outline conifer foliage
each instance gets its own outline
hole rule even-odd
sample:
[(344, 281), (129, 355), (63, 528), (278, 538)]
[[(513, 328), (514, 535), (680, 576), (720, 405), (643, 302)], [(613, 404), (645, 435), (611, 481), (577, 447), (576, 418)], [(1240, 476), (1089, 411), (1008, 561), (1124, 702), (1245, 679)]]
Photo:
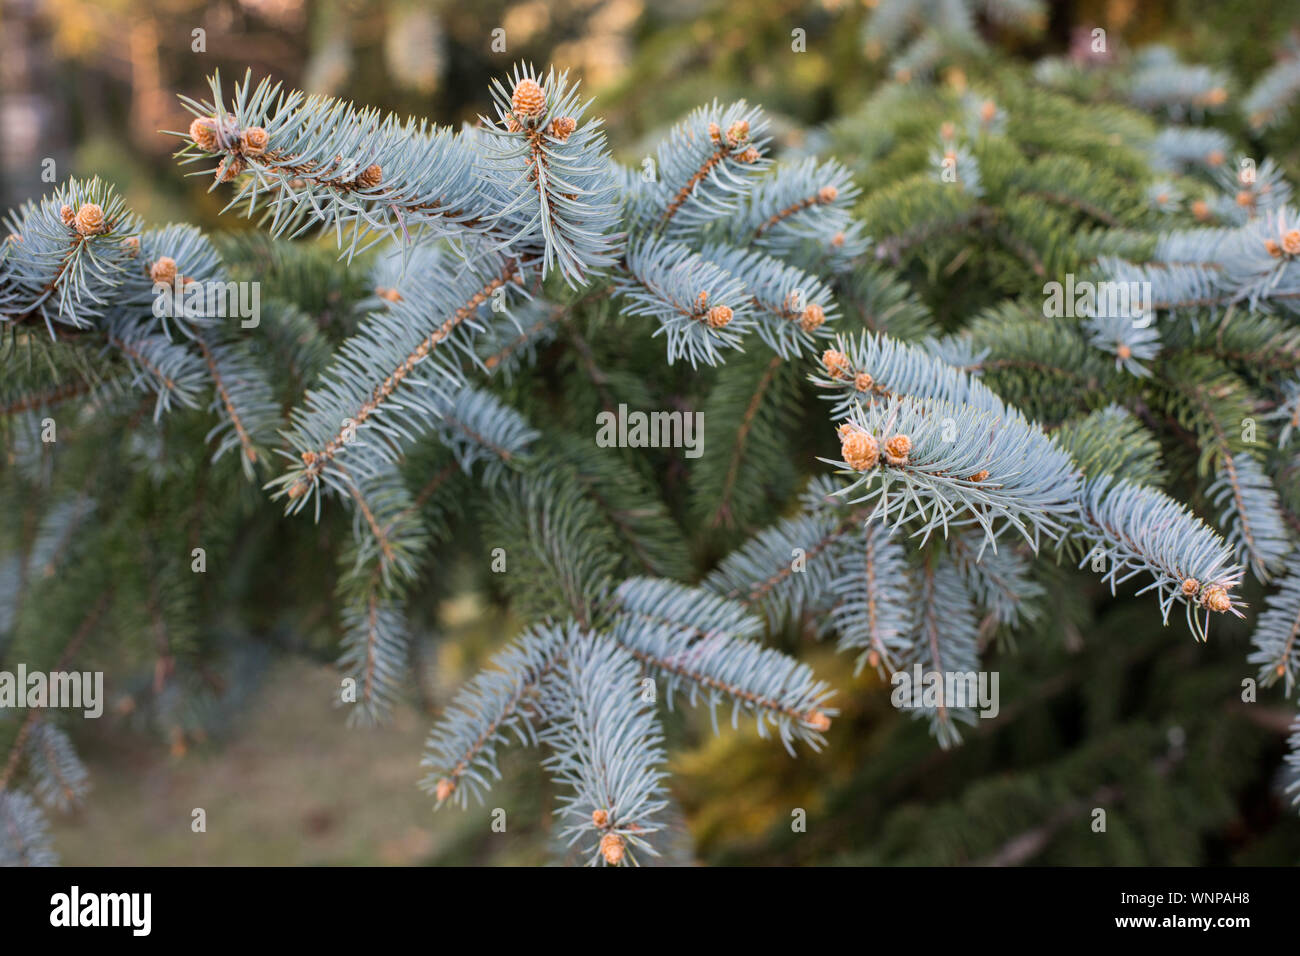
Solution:
[[(84, 652), (154, 672), (130, 697), (181, 749), (218, 698), (201, 675), (248, 659), (226, 632), (197, 622), (234, 590), (248, 547), (314, 552), (311, 524), (338, 532), (328, 556), (301, 555), (316, 582), (331, 580), (348, 720), (381, 721), (409, 682), (414, 639), (436, 628), (436, 598), (465, 564), (524, 626), (453, 699), (427, 737), (423, 785), (438, 808), (487, 800), (508, 747), (535, 747), (558, 792), (557, 834), (585, 863), (620, 866), (653, 861), (673, 812), (662, 710), (687, 705), (776, 740), (792, 755), (824, 747), (836, 713), (833, 688), (785, 649), (793, 630), (827, 636), (878, 673), (979, 671), (991, 635), (1041, 615), (1040, 563), (1065, 562), (1153, 596), (1153, 620), (1179, 612), (1199, 640), (1224, 616), (1243, 616), (1245, 575), (1270, 582), (1288, 563), (1292, 490), (1273, 484), (1268, 453), (1238, 437), (1266, 394), (1284, 447), (1298, 415), (1300, 357), (1285, 318), (1295, 310), (1300, 231), (1284, 179), (1269, 165), (1221, 205), (1222, 182), (1199, 180), (1216, 224), (1174, 229), (1121, 178), (1034, 140), (1024, 118), (1062, 101), (1012, 80), (973, 101), (893, 85), (820, 137), (828, 154), (774, 161), (765, 114), (751, 103), (710, 104), (685, 117), (638, 167), (617, 163), (575, 81), (521, 64), (492, 88), (490, 116), (456, 131), (246, 79), (196, 101), (177, 156), (273, 239), (209, 239), (188, 226), (145, 228), (105, 182), (72, 181), (11, 215), (0, 254), (6, 504), (0, 554), (0, 654), (53, 665)], [(87, 776), (64, 729), (38, 719), (0, 724), (12, 744), (0, 780), (0, 860), (49, 862), (44, 812), (80, 798)], [(592, 445), (594, 415), (672, 402), (703, 410), (708, 439), (698, 462)], [(1041, 313), (1044, 281), (1073, 273), (1153, 285), (1155, 324), (1091, 305), (1067, 319)], [(1293, 685), (1298, 589), (1286, 575), (1258, 621), (1256, 663)], [(1144, 186), (1178, 151), (1138, 114), (1095, 108), (1099, 139), (1130, 130), (1151, 152), (1117, 151)], [(996, 295), (957, 317), (941, 313), (926, 283), (959, 254)], [(1193, 502), (1165, 493), (1159, 461), (1160, 422), (1191, 441), (1204, 483)], [(859, 129), (920, 122), (934, 120), (923, 149), (901, 157), (852, 149)], [(208, 293), (255, 277), (266, 291), (255, 326), (214, 312)], [(958, 744), (975, 711), (944, 701), (917, 709), (943, 747)], [(306, 544), (247, 543), (253, 530)], [(337, 263), (304, 238), (321, 231)], [(325, 301), (355, 303), (327, 323)], [(286, 513), (267, 522), (264, 494)], [(564, 402), (531, 401), (545, 385)]]

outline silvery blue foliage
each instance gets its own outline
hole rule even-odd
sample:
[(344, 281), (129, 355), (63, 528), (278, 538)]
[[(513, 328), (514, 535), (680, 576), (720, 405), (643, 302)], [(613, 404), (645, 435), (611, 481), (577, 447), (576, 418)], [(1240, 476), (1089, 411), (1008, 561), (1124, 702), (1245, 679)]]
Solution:
[(1138, 575), (1151, 579), (1138, 593), (1155, 590), (1165, 622), (1174, 603), (1184, 604), (1189, 627), (1198, 639), (1205, 639), (1209, 613), (1201, 604), (1212, 588), (1223, 588), (1231, 613), (1240, 616), (1240, 599), (1230, 593), (1242, 579), (1243, 569), (1236, 563), (1233, 549), (1223, 538), (1170, 497), (1159, 491), (1105, 475), (1086, 481), (1079, 496), (1080, 533), (1092, 546), (1079, 564), (1097, 563), (1104, 579), (1112, 588)]
[(1247, 660), (1259, 666), (1259, 682), (1265, 686), (1271, 686), (1281, 680), (1286, 696), (1290, 696), (1293, 691), (1300, 668), (1300, 575), (1294, 573), (1294, 554), (1288, 560), (1290, 571), (1278, 580), (1278, 590), (1267, 597), (1265, 610), (1259, 615), (1252, 639), (1254, 649)]
[(1249, 567), (1259, 581), (1266, 581), (1281, 568), (1293, 545), (1280, 508), (1277, 492), (1259, 462), (1245, 452), (1224, 459), (1219, 477), (1207, 490), (1207, 496), (1222, 512), (1218, 523), (1226, 532), (1226, 539), (1235, 549), (1236, 561)]
[(615, 640), (663, 681), (670, 708), (679, 692), (694, 706), (702, 702), (708, 706), (716, 733), (718, 706), (730, 704), (732, 728), (736, 728), (742, 715), (753, 719), (760, 738), (773, 730), (793, 756), (795, 740), (805, 742), (817, 751), (824, 742), (821, 724), (837, 712), (825, 706), (833, 692), (805, 665), (745, 637), (762, 627), (738, 602), (721, 599), (706, 591), (651, 579), (632, 578), (621, 583), (615, 598), (620, 611), (612, 629)]
[(839, 649), (859, 652), (856, 664), (858, 672), (869, 661), (883, 676), (896, 670), (908, 657), (915, 614), (911, 572), (908, 567), (902, 535), (892, 533), (882, 522), (867, 522), (852, 549), (845, 549), (840, 576), (831, 584), (838, 600), (831, 614), (840, 635)]
[(1212, 170), (1223, 164), (1232, 147), (1232, 138), (1221, 130), (1197, 127), (1168, 126), (1161, 129), (1152, 141), (1148, 150), (1154, 169), (1161, 172), (1181, 172), (1191, 169)]
[(828, 606), (832, 598), (831, 586), (837, 574), (835, 550), (842, 539), (851, 533), (852, 522), (828, 509), (784, 519), (765, 529), (727, 556), (705, 580), (705, 588), (758, 611), (774, 630), (810, 611), (820, 610)]
[[(608, 158), (600, 120), (582, 121), (589, 103), (581, 102), (576, 84), (570, 84), (566, 71), (539, 76), (530, 68), (519, 65), (512, 73), (509, 89), (499, 80), (494, 81), (492, 91), (497, 115), (494, 121), (485, 121), (484, 154), (476, 167), (488, 192), (501, 198), (491, 216), (508, 234), (503, 245), (517, 257), (540, 248), (543, 274), (555, 268), (571, 283), (576, 284), (591, 271), (613, 266), (620, 238), (616, 231), (619, 221), (617, 180)], [(520, 116), (511, 107), (511, 91), (524, 78), (540, 82), (546, 97), (544, 108), (537, 116)], [(556, 132), (555, 122), (569, 119), (577, 125), (571, 133)]]
[(955, 185), (973, 197), (980, 198), (984, 193), (978, 162), (973, 153), (964, 143), (944, 143), (942, 149), (931, 153), (930, 159), (934, 181), (947, 185)]
[[(88, 181), (71, 179), (46, 199), (30, 203), (5, 219), (6, 236), (0, 261), (0, 321), (8, 322), (31, 314), (39, 318), (53, 338), (56, 324), (86, 329), (101, 320), (128, 278), (134, 258), (126, 239), (139, 233), (139, 221), (112, 188), (96, 178)], [(100, 230), (83, 234), (73, 222), (65, 221), (64, 208), (73, 216), (87, 206), (98, 207), (103, 218)]]
[[(467, 138), (413, 119), (405, 122), (374, 109), (360, 109), (332, 98), (287, 91), (266, 78), (253, 87), (251, 73), (234, 86), (233, 100), (225, 102), (219, 74), (211, 79), (211, 98), (204, 101), (182, 98), (195, 117), (212, 118), (218, 149), (210, 152), (190, 142), (182, 150), (183, 162), (215, 162), (198, 174), (215, 173), (213, 189), (219, 185), (226, 170), (246, 171), (226, 209), (244, 206), (249, 214), (263, 209), (271, 235), (294, 236), (315, 228), (331, 232), (350, 256), (385, 238), (441, 237), (490, 232), (495, 223), (492, 214), (501, 210), (482, 208), (476, 149)], [(270, 148), (255, 156), (241, 149), (241, 132), (254, 127), (265, 129)], [(362, 173), (374, 164), (388, 174), (372, 185), (359, 181)]]
[[(642, 240), (633, 240), (627, 252), (627, 276), (618, 278), (617, 289), (625, 302), (624, 314), (656, 319), (659, 327), (654, 334), (666, 337), (669, 364), (683, 358), (694, 367), (699, 364), (716, 365), (724, 361), (722, 349), (740, 349), (745, 335), (754, 325), (752, 299), (741, 280), (681, 243), (651, 236)], [(726, 309), (724, 325), (711, 324), (710, 313), (716, 309)]]
[(46, 806), (54, 810), (65, 811), (82, 803), (89, 789), (89, 774), (76, 752), (71, 740), (64, 731), (46, 720), (40, 720), (33, 727), (26, 741), (26, 751), (36, 797)]
[[(536, 743), (536, 723), (544, 714), (540, 686), (543, 679), (554, 671), (580, 632), (572, 622), (564, 626), (544, 625), (532, 627), (492, 659), (492, 665), (463, 686), (427, 740), (421, 765), (431, 769), (421, 786), (434, 794), (440, 804), (449, 800), (464, 809), (471, 797), (481, 803), (494, 780), (499, 779), (498, 750), (512, 738), (524, 744)], [(438, 788), (446, 780), (442, 793)]]
[(450, 406), (465, 383), (462, 360), (474, 361), (473, 334), (482, 330), (489, 308), (484, 290), (506, 289), (517, 273), (514, 265), (495, 252), (486, 252), (471, 261), (458, 262), (447, 256), (427, 259), (422, 277), (385, 310), (371, 313), (354, 336), (344, 344), (316, 388), (308, 392), (305, 406), (294, 409), (292, 429), (285, 435), (296, 455), (280, 452), (294, 463), (272, 486), (288, 497), (287, 510), (297, 512), (313, 501), (319, 514), (321, 489), (347, 493), (341, 467), (364, 479), (400, 457), (402, 445), (418, 436)]
[(923, 674), (937, 676), (944, 684), (944, 694), (938, 706), (927, 705), (922, 696), (922, 706), (911, 708), (913, 719), (928, 719), (932, 732), (941, 746), (948, 749), (962, 740), (958, 724), (975, 724), (977, 717), (971, 701), (952, 701), (946, 699), (949, 677), (978, 673), (978, 624), (970, 592), (964, 587), (959, 573), (949, 560), (943, 559), (935, 566), (926, 565), (914, 577), (914, 601), (917, 608), (909, 638), (913, 646), (898, 673), (907, 673), (907, 667), (919, 661)]
[[(1289, 545), (1263, 472), (1243, 455), (1212, 489), (1229, 541), (1144, 481), (1159, 481), (1158, 446), (1134, 416), (1112, 406), (1049, 433), (980, 380), (991, 350), (967, 334), (946, 335), (918, 297), (882, 263), (862, 264), (869, 243), (852, 213), (860, 191), (843, 165), (810, 157), (784, 167), (767, 160), (767, 119), (749, 103), (711, 104), (689, 115), (637, 169), (611, 160), (600, 125), (565, 74), (520, 65), (492, 88), (493, 116), (456, 132), (245, 79), (228, 105), (214, 76), (210, 102), (187, 101), (200, 123), (179, 154), (233, 189), (232, 207), (260, 214), (270, 234), (289, 238), (320, 229), (347, 258), (383, 241), (362, 320), (312, 375), (287, 421), (247, 342), (207, 314), (154, 315), (153, 265), (169, 256), (185, 283), (226, 280), (213, 246), (189, 226), (144, 231), (102, 183), (72, 183), (9, 220), (22, 239), (0, 245), (0, 321), (88, 332), (161, 413), (207, 407), (218, 420), (208, 437), (217, 458), (235, 452), (250, 479), (262, 475), (273, 448), (289, 465), (266, 486), (294, 513), (333, 497), (352, 519), (337, 586), (344, 674), (355, 683), (350, 720), (381, 720), (405, 688), (414, 628), (407, 598), (446, 533), (411, 473), (429, 461), (486, 492), (485, 523), (511, 561), (540, 568), (527, 590), (557, 592), (556, 603), (510, 594), (528, 627), (461, 689), (427, 740), (424, 785), (440, 805), (485, 799), (509, 741), (545, 744), (544, 764), (562, 788), (560, 836), (593, 864), (638, 863), (663, 825), (665, 748), (654, 705), (684, 702), (755, 721), (758, 734), (819, 749), (831, 724), (830, 686), (763, 638), (781, 631), (827, 636), (890, 677), (915, 664), (940, 672), (977, 670), (982, 628), (1017, 627), (1041, 613), (1030, 557), (1044, 538), (1079, 547), (1109, 584), (1147, 577), (1165, 616), (1180, 601), (1198, 637), (1212, 609), (1239, 613), (1240, 562), (1271, 570)], [(589, 457), (559, 455), (493, 382), (513, 383), (543, 349), (568, 347), (582, 332), (574, 303), (606, 297), (619, 323), (700, 374), (761, 344), (774, 370), (816, 356), (846, 319), (867, 329), (882, 311), (918, 344), (871, 332), (837, 335), (809, 379), (829, 399), (828, 445), (835, 426), (873, 436), (880, 456), (812, 479), (793, 509), (721, 558), (696, 587), (669, 578), (629, 577), (617, 547), (637, 513), (611, 531), (584, 473)], [(1266, 246), (1295, 224), (1285, 181), (1267, 161), (1248, 184), (1222, 158), (1226, 137), (1167, 129), (1149, 147), (1171, 171), (1220, 169), (1225, 228), (1182, 230), (1161, 237), (1150, 263), (1100, 256), (1099, 277), (1150, 284), (1163, 333), (1195, 332), (1235, 303), (1284, 310), (1300, 299), (1294, 263)], [(894, 66), (921, 75), (955, 44), (978, 48), (977, 15), (999, 23), (1042, 13), (1030, 0), (881, 2), (867, 30), (886, 46), (909, 40)], [(1135, 376), (1162, 360), (1160, 332), (1106, 300), (1081, 317), (1080, 330)], [(1183, 112), (1214, 107), (1210, 76), (1153, 53), (1141, 61), (1132, 95)], [(971, 138), (1001, 131), (1009, 117), (972, 96), (962, 102)], [(108, 228), (76, 240), (61, 207), (101, 203)], [(956, 742), (970, 708), (923, 708), (944, 747)], [(972, 148), (953, 143), (958, 183), (975, 197), (984, 192)], [(15, 793), (0, 793), (0, 811), (39, 841), (41, 822)], [(31, 560), (51, 554), (75, 515), (58, 510), (41, 529)], [(0, 563), (0, 633), (10, 615), (22, 566)], [(34, 777), (52, 798), (71, 765), (56, 758)], [(1277, 658), (1287, 596), (1258, 640)], [(521, 110), (514, 90), (535, 81), (541, 105)], [(1295, 408), (1279, 405), (1284, 444)], [(890, 438), (903, 435), (907, 452), (886, 454)], [(690, 556), (671, 574), (693, 581)], [(908, 21), (919, 11), (930, 25), (914, 34)], [(161, 469), (166, 449), (142, 446)]]
[(1172, 119), (1198, 118), (1222, 108), (1229, 80), (1224, 72), (1202, 65), (1181, 64), (1171, 49), (1161, 46), (1152, 46), (1143, 49), (1138, 55), (1136, 68), (1129, 80), (1129, 99), (1136, 105), (1147, 110), (1165, 109)]
[(673, 238), (684, 238), (735, 214), (771, 162), (762, 156), (768, 141), (766, 134), (768, 122), (762, 111), (741, 100), (726, 106), (716, 102), (698, 109), (671, 130), (658, 148), (655, 166), (657, 176), (640, 190), (632, 226), (649, 226)]
[(799, 265), (807, 266), (816, 258), (828, 258), (832, 270), (837, 271), (863, 254), (869, 246), (861, 223), (852, 217), (851, 210), (861, 191), (846, 168), (835, 159), (822, 161), (810, 156), (795, 164), (777, 166), (774, 172), (756, 182), (742, 209), (730, 221), (730, 241), (741, 250), (751, 244), (770, 254), (787, 258)]
[(564, 660), (544, 679), (541, 689), (542, 704), (551, 718), (539, 738), (552, 752), (542, 764), (566, 791), (555, 813), (561, 825), (561, 837), (571, 845), (582, 840), (589, 865), (637, 864), (636, 850), (658, 855), (648, 837), (663, 828), (662, 814), (668, 804), (664, 786), (666, 754), (651, 698), (646, 695), (635, 660), (625, 649), (591, 635), (579, 634), (570, 639)]
[(699, 255), (742, 281), (755, 309), (757, 333), (761, 340), (784, 359), (792, 359), (815, 349), (819, 341), (829, 336), (832, 330), (825, 325), (837, 319), (837, 308), (829, 289), (823, 281), (800, 269), (758, 252), (727, 245), (706, 245)]
[(850, 503), (871, 502), (871, 520), (882, 520), (897, 527), (908, 521), (920, 522), (915, 534), (923, 541), (938, 529), (946, 536), (949, 528), (975, 524), (984, 531), (986, 542), (993, 545), (1003, 528), (1015, 528), (1036, 551), (1042, 537), (1060, 538), (1074, 512), (1080, 477), (1070, 457), (1031, 424), (1015, 417), (997, 418), (975, 407), (938, 400), (894, 397), (854, 408), (845, 427), (872, 435), (883, 452), (889, 439), (900, 434), (911, 441), (906, 461), (861, 474), (846, 462), (828, 460), (854, 479), (841, 492)]
[(58, 861), (48, 830), (48, 823), (35, 801), (24, 792), (11, 790), (0, 790), (0, 866), (56, 866)]
[(1287, 56), (1261, 75), (1257, 79), (1242, 101), (1241, 108), (1256, 129), (1268, 129), (1281, 123), (1289, 114), (1297, 94), (1300, 90), (1300, 57), (1296, 56), (1293, 39)]

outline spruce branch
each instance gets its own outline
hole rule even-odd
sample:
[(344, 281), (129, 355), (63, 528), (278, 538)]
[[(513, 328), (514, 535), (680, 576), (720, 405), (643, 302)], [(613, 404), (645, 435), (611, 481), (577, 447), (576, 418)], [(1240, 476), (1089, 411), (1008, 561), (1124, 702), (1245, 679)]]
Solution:
[(523, 744), (537, 743), (535, 720), (544, 714), (540, 683), (557, 667), (579, 635), (575, 624), (534, 626), (492, 659), (491, 666), (464, 686), (428, 738), (421, 766), (430, 768), (420, 786), (435, 796), (439, 807), (450, 800), (465, 809), (471, 796), (481, 802), (495, 779), (500, 779), (497, 751), (513, 737)]
[(555, 813), (562, 825), (561, 837), (570, 845), (584, 840), (589, 865), (638, 865), (635, 850), (658, 854), (646, 838), (664, 827), (661, 815), (667, 805), (667, 792), (661, 782), (668, 774), (660, 768), (666, 760), (662, 734), (652, 707), (647, 706), (635, 661), (622, 649), (591, 634), (576, 634), (569, 640), (565, 659), (541, 681), (541, 701), (549, 722), (539, 736), (552, 752), (542, 763), (559, 785), (568, 789)]
[[(441, 356), (448, 350), (472, 355), (469, 337), (458, 333), (463, 325), (477, 326), (479, 312), (497, 289), (504, 288), (520, 276), (518, 263), (489, 254), (457, 268), (443, 258), (429, 258), (428, 273), (440, 289), (439, 296), (408, 296), (382, 313), (372, 313), (355, 336), (344, 344), (321, 385), (307, 393), (306, 406), (295, 410), (288, 440), (301, 460), (270, 485), (278, 496), (288, 496), (287, 511), (294, 514), (313, 499), (319, 515), (321, 486), (344, 492), (332, 463), (345, 461), (363, 478), (385, 463), (397, 460), (401, 443), (420, 433), (429, 420), (438, 418), (464, 380), (459, 366)], [(442, 302), (459, 303), (448, 315)], [(376, 440), (361, 441), (371, 433)]]
[(769, 165), (762, 155), (766, 145), (767, 118), (743, 100), (726, 106), (716, 103), (698, 109), (671, 130), (657, 151), (657, 179), (646, 185), (635, 209), (649, 208), (656, 218), (655, 226), (670, 236), (680, 237), (730, 215), (753, 187), (755, 180)]
[(633, 241), (626, 255), (627, 274), (618, 276), (616, 290), (624, 299), (624, 315), (653, 317), (660, 325), (653, 334), (666, 336), (669, 364), (683, 357), (694, 369), (698, 364), (717, 365), (722, 361), (721, 348), (741, 349), (743, 338), (754, 326), (751, 298), (740, 279), (680, 243), (654, 236)]
[(1189, 628), (1198, 640), (1206, 639), (1210, 614), (1227, 612), (1243, 618), (1241, 599), (1230, 592), (1242, 581), (1243, 569), (1235, 563), (1233, 550), (1219, 535), (1162, 492), (1103, 475), (1086, 481), (1079, 495), (1080, 535), (1092, 547), (1079, 566), (1098, 560), (1106, 567), (1102, 577), (1111, 587), (1142, 574), (1152, 579), (1139, 593), (1155, 590), (1165, 622), (1174, 603), (1184, 604)]
[(774, 730), (787, 750), (794, 755), (793, 742), (804, 741), (817, 751), (836, 711), (825, 706), (833, 692), (813, 675), (811, 669), (779, 652), (744, 638), (762, 627), (756, 619), (750, 618), (742, 605), (698, 589), (653, 579), (633, 578), (622, 582), (614, 597), (620, 610), (610, 630), (616, 642), (667, 682), (666, 694), (671, 708), (676, 694), (684, 690), (692, 707), (701, 696), (709, 708), (716, 734), (718, 706), (729, 701), (732, 706), (731, 725), (736, 728), (742, 713), (754, 718), (760, 738)]

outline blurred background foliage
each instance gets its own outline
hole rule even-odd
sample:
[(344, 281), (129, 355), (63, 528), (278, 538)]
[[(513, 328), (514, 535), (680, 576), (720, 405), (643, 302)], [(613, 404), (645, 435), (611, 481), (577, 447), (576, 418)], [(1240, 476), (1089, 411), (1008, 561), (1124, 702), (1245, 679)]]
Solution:
[[(1039, 623), (993, 651), (988, 667), (1001, 671), (1003, 713), (978, 725), (962, 748), (941, 752), (921, 725), (895, 713), (877, 679), (802, 633), (786, 640), (842, 693), (827, 751), (794, 759), (746, 732), (713, 734), (706, 718), (669, 717), (683, 858), (726, 864), (886, 863), (1291, 864), (1300, 858), (1300, 824), (1280, 793), (1287, 707), (1239, 700), (1249, 642), (1246, 630), (1223, 626), (1208, 645), (1196, 645), (1179, 630), (1154, 627), (1150, 602), (1079, 591), (1064, 577)], [(388, 0), (0, 0), (0, 198), (6, 208), (46, 191), (41, 164), (53, 158), (59, 178), (97, 174), (113, 181), (148, 222), (189, 221), (211, 230), (232, 229), (206, 179), (185, 179), (169, 157), (175, 141), (158, 132), (186, 125), (174, 94), (200, 94), (209, 73), (271, 75), (287, 84), (446, 123), (473, 122), (488, 102), (488, 82), (518, 59), (571, 68), (596, 100), (619, 158), (638, 162), (642, 143), (702, 101), (747, 97), (772, 113), (780, 143), (797, 152), (816, 128), (852, 113), (885, 83), (910, 82), (862, 38), (873, 0), (707, 2), (703, 0), (477, 0), (473, 3)], [(491, 832), (489, 807), (433, 818), (415, 786), (420, 740), (453, 688), (511, 633), (472, 581), (441, 583), (440, 641), (417, 646), (418, 693), (385, 730), (351, 731), (322, 703), (333, 680), (329, 635), (280, 643), (308, 654), (260, 659), (261, 682), (221, 746), (159, 748), (151, 742), (124, 743), (108, 732), (88, 756), (96, 790), (84, 811), (57, 824), (56, 843), (66, 863), (533, 863), (547, 860), (547, 785), (532, 760), (511, 760), (494, 804), (510, 808), (507, 835)], [(1207, 0), (1082, 0), (1049, 4), (1046, 21), (1010, 28), (983, 24), (988, 53), (944, 61), (931, 81), (961, 91), (972, 78), (1070, 51), (1097, 25), (1105, 26), (1117, 56), (1156, 41), (1231, 73), (1241, 93), (1298, 37), (1300, 0), (1239, 4)], [(1261, 134), (1226, 113), (1223, 127), (1300, 174), (1300, 110)], [(322, 259), (321, 301), (303, 307), (314, 316), (362, 295), (360, 272), (332, 271)], [(215, 822), (201, 844), (159, 829), (157, 819), (208, 806)], [(329, 618), (330, 575), (298, 547), (291, 587), (319, 587), (322, 618)], [(1105, 837), (1088, 829), (1088, 807), (1110, 806)], [(805, 31), (806, 53), (787, 56), (795, 29)], [(808, 813), (806, 833), (791, 828), (798, 810)], [(492, 51), (497, 29), (505, 30), (506, 52)], [(855, 170), (863, 156), (840, 155)]]

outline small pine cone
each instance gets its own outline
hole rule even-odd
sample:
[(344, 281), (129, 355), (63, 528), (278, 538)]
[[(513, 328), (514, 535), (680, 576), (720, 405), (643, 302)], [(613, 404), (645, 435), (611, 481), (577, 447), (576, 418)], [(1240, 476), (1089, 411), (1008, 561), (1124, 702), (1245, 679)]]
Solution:
[(850, 367), (847, 357), (844, 353), (834, 349), (826, 349), (822, 356), (822, 362), (831, 378), (836, 379), (847, 377)]
[(831, 723), (830, 718), (824, 713), (820, 711), (812, 711), (805, 718), (805, 723), (818, 732), (824, 732), (830, 729)]
[(1169, 199), (1168, 193), (1162, 192), (1155, 197), (1157, 204), (1162, 206), (1168, 203)]
[(831, 245), (835, 248), (839, 248), (843, 246), (845, 239), (844, 232), (838, 232), (831, 238)]
[(625, 842), (622, 836), (616, 833), (606, 833), (600, 840), (600, 851), (608, 865), (618, 865), (622, 862), (625, 852)]
[(755, 147), (750, 146), (736, 155), (735, 158), (738, 162), (748, 164), (756, 162), (760, 159), (760, 154)]
[(881, 657), (878, 651), (872, 649), (867, 656), (867, 663), (874, 669), (879, 667), (881, 662)]
[(390, 302), (400, 302), (403, 298), (398, 290), (393, 288), (376, 287), (375, 292), (377, 296)]
[(995, 118), (997, 110), (996, 104), (990, 100), (985, 100), (980, 107), (979, 114), (981, 122), (985, 124), (989, 123)]
[(315, 452), (311, 450), (303, 451), (301, 455), (303, 463), (310, 467), (315, 463), (317, 456)]
[(940, 133), (941, 140), (947, 141), (952, 140), (955, 136), (956, 132), (954, 123), (947, 121), (941, 124)]
[(698, 295), (696, 301), (696, 311), (702, 314), (706, 310), (709, 294), (707, 291), (701, 291)]
[(1127, 360), (1131, 358), (1132, 354), (1131, 347), (1123, 343), (1118, 343), (1116, 350), (1116, 354), (1120, 360)]
[(723, 305), (716, 305), (709, 309), (707, 316), (707, 323), (711, 328), (718, 329), (727, 325), (733, 319), (733, 311), (729, 306)]
[(1212, 167), (1217, 167), (1223, 164), (1225, 158), (1223, 152), (1218, 150), (1213, 150), (1206, 157), (1206, 164)]
[(371, 164), (359, 173), (356, 178), (356, 183), (360, 188), (367, 189), (372, 189), (377, 187), (381, 183), (383, 172), (382, 167), (378, 164)]
[(245, 156), (256, 157), (264, 153), (269, 143), (269, 137), (265, 129), (259, 126), (253, 126), (243, 131), (240, 136), (241, 150)]
[(560, 142), (566, 142), (569, 137), (576, 129), (577, 124), (574, 118), (565, 116), (553, 120), (550, 126), (550, 134), (552, 138)]
[(856, 471), (866, 471), (876, 466), (879, 459), (879, 448), (877, 440), (872, 435), (860, 430), (850, 428), (841, 432), (841, 452), (843, 460)]
[(1208, 91), (1201, 98), (1206, 105), (1213, 106), (1218, 106), (1223, 104), (1228, 98), (1227, 91), (1221, 87), (1215, 87)]
[(455, 789), (455, 785), (453, 781), (447, 778), (442, 778), (437, 784), (435, 790), (436, 799), (440, 802), (442, 802), (449, 798)]
[(1204, 221), (1208, 219), (1210, 214), (1210, 209), (1208, 203), (1203, 200), (1198, 199), (1192, 203), (1191, 210), (1195, 218), (1199, 221)]
[(1249, 190), (1240, 190), (1236, 196), (1236, 201), (1239, 206), (1246, 207), (1253, 205), (1254, 201), (1254, 196)]
[(600, 828), (605, 828), (608, 824), (609, 820), (609, 816), (607, 811), (603, 809), (595, 809), (592, 814), (593, 824)]
[(820, 188), (818, 192), (818, 200), (823, 204), (828, 204), (834, 202), (838, 197), (838, 189), (833, 185), (827, 185)]
[(218, 182), (229, 182), (233, 180), (244, 171), (245, 167), (243, 160), (238, 157), (230, 157), (222, 163), (216, 172), (215, 177)]
[(1231, 600), (1225, 588), (1216, 585), (1207, 589), (1201, 597), (1201, 603), (1209, 610), (1222, 613), (1231, 609)]
[(98, 204), (87, 203), (81, 205), (75, 215), (73, 224), (77, 232), (83, 236), (96, 235), (106, 230), (102, 208)]
[(506, 127), (507, 131), (512, 133), (519, 132), (523, 129), (523, 127), (512, 113), (506, 120)]
[(872, 376), (868, 373), (863, 371), (857, 373), (854, 378), (854, 386), (856, 391), (863, 392), (870, 390), (874, 383)]
[(906, 464), (912, 447), (910, 437), (904, 434), (896, 434), (886, 442), (885, 451), (885, 457), (887, 462), (892, 465), (899, 466)]
[(1282, 238), (1282, 248), (1285, 253), (1292, 256), (1300, 254), (1300, 230), (1293, 229), (1286, 232)]
[(61, 219), (64, 224), (69, 227), (73, 226), (75, 218), (75, 214), (70, 205), (64, 204), (61, 208), (60, 213)]
[(512, 109), (517, 116), (526, 117), (535, 117), (540, 115), (546, 107), (546, 95), (541, 85), (531, 78), (524, 78), (519, 81), (515, 87), (512, 97)]
[(131, 236), (126, 239), (124, 243), (129, 255), (133, 257), (139, 255), (140, 245), (140, 240), (138, 236)]
[(969, 480), (972, 482), (977, 483), (985, 481), (989, 477), (990, 471), (983, 469), (970, 476)]
[(810, 333), (820, 327), (825, 321), (825, 314), (823, 308), (815, 302), (807, 306), (804, 311), (800, 321), (800, 326), (803, 331)]
[(196, 117), (192, 122), (189, 129), (189, 135), (191, 140), (202, 149), (209, 152), (218, 151), (217, 123), (212, 117)]
[(291, 499), (295, 499), (306, 493), (308, 489), (308, 482), (304, 480), (300, 480), (291, 485), (288, 491), (288, 495)]
[(1181, 586), (1182, 594), (1187, 597), (1192, 597), (1200, 590), (1200, 583), (1194, 578), (1189, 577), (1183, 581)]
[(177, 265), (174, 259), (167, 256), (162, 256), (151, 265), (149, 274), (151, 279), (155, 284), (159, 283), (169, 285), (174, 281), (177, 273)]
[(718, 144), (721, 142), (721, 131), (719, 125), (715, 122), (710, 122), (708, 128), (710, 138), (713, 143)]
[(1280, 258), (1282, 254), (1281, 246), (1275, 241), (1271, 239), (1266, 239), (1264, 243), (1265, 248), (1271, 257), (1276, 258)]
[(734, 148), (747, 141), (750, 134), (750, 127), (748, 121), (744, 120), (737, 120), (730, 125), (727, 131), (727, 141), (730, 147)]

